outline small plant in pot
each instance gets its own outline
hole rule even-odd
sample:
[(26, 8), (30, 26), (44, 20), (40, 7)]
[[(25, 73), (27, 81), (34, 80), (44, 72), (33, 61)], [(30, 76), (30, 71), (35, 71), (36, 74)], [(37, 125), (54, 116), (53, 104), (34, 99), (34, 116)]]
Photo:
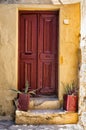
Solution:
[(63, 109), (67, 111), (72, 111), (76, 112), (78, 109), (78, 89), (77, 85), (75, 81), (74, 81), (71, 83), (64, 84), (63, 82), (63, 84), (65, 91), (64, 95), (63, 96)]
[(12, 89), (11, 90), (18, 94), (18, 102), (17, 107), (19, 110), (26, 111), (28, 110), (30, 98), (31, 95), (36, 95), (35, 91), (37, 90), (33, 90), (29, 91), (29, 86), (30, 86), (28, 82), (29, 81), (26, 81), (25, 86), (25, 88), (23, 92), (18, 90)]

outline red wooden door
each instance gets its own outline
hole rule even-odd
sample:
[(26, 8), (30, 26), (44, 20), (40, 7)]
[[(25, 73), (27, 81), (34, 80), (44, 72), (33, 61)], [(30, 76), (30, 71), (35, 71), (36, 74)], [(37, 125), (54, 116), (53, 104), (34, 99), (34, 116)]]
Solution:
[(57, 61), (57, 39), (58, 19), (57, 12), (20, 12), (19, 19), (20, 20), (19, 25), (19, 89), (21, 90), (24, 88), (25, 80), (28, 80), (32, 89), (39, 88), (41, 87), (42, 88), (38, 94), (43, 94), (47, 95), (51, 94), (55, 94), (57, 86), (57, 68), (58, 70)]

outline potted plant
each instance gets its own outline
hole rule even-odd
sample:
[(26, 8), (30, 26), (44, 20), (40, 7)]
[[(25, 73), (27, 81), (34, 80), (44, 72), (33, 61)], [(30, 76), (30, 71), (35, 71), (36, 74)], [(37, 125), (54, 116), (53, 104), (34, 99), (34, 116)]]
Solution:
[(67, 111), (72, 111), (76, 112), (78, 109), (78, 88), (76, 82), (72, 81), (74, 82), (68, 84), (67, 82), (67, 84), (63, 84), (64, 86), (65, 91), (63, 97), (63, 109)]
[(12, 89), (10, 89), (18, 94), (18, 102), (17, 107), (18, 109), (23, 111), (27, 111), (28, 109), (30, 98), (31, 95), (35, 95), (36, 94), (35, 91), (37, 90), (33, 90), (29, 91), (29, 86), (30, 86), (28, 82), (29, 81), (26, 81), (25, 86), (25, 88), (23, 92), (18, 90)]

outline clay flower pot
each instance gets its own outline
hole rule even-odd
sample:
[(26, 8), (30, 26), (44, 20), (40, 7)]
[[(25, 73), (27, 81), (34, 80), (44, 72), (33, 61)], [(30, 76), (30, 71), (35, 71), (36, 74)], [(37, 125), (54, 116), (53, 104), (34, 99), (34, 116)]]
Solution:
[(63, 97), (63, 109), (67, 111), (71, 111), (76, 112), (78, 109), (78, 96), (76, 95), (69, 95), (65, 94)]
[(18, 94), (18, 98), (17, 96), (18, 101), (19, 102), (15, 103), (17, 108), (19, 109), (17, 110), (28, 111), (29, 102), (30, 100), (30, 96), (32, 96), (36, 95), (36, 91), (40, 89), (30, 90), (29, 89), (29, 85), (28, 81), (26, 81), (24, 90), (20, 91), (20, 90), (13, 89), (9, 89), (11, 90)]
[(30, 95), (29, 94), (21, 93), (20, 95), (19, 93), (18, 102), (18, 109), (23, 111), (27, 111), (28, 109), (30, 99)]

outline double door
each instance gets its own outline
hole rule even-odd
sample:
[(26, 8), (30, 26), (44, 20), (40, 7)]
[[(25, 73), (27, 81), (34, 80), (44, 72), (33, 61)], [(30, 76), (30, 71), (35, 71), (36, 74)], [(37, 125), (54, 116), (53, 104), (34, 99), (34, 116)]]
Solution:
[(58, 12), (55, 11), (51, 12), (52, 11), (43, 12), (45, 11), (39, 12), (20, 11), (19, 14), (19, 75), (19, 89), (22, 90), (23, 90), (25, 85), (25, 81), (28, 80), (30, 85), (30, 89), (32, 90), (34, 89), (41, 88), (38, 94), (51, 95), (55, 94), (57, 91), (58, 79), (57, 75), (58, 67)]

